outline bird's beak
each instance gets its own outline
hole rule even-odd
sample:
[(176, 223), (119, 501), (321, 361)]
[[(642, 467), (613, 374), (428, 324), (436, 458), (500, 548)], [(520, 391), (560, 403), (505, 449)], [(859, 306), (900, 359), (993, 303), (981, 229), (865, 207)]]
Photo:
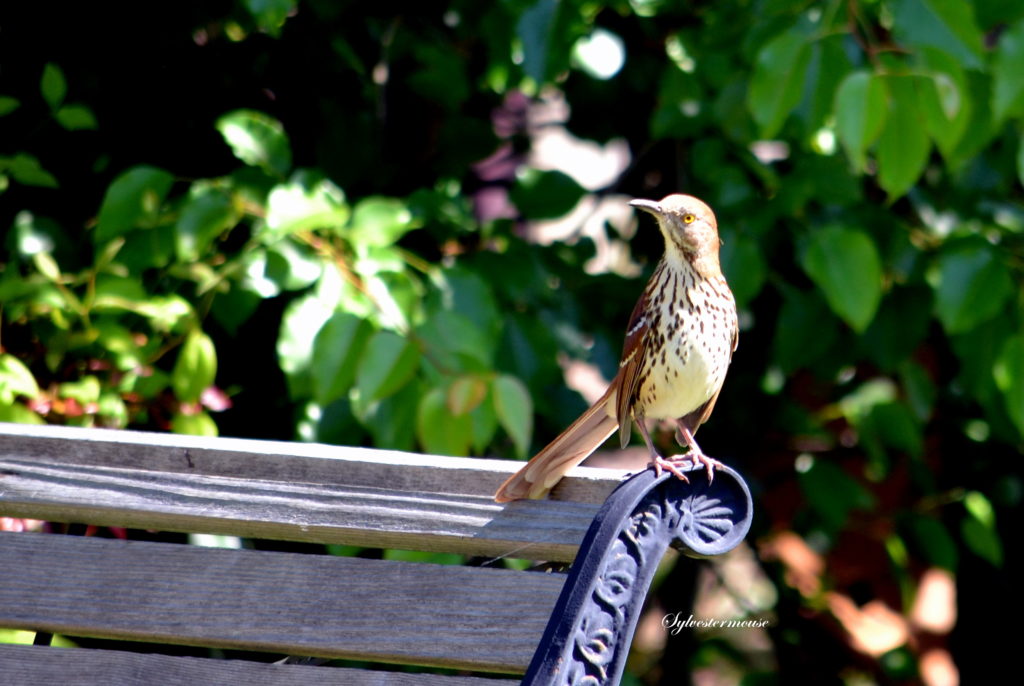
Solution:
[(638, 209), (642, 209), (655, 215), (659, 215), (664, 214), (660, 205), (657, 201), (643, 199), (634, 199), (629, 202), (629, 205)]

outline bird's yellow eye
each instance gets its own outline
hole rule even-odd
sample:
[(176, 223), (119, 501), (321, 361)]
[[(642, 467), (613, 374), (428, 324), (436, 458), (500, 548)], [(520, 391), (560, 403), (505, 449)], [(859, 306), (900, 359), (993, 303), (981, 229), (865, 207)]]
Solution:
[(694, 222), (696, 218), (694, 214), (690, 213), (687, 213), (682, 216), (682, 221), (686, 224), (690, 224)]

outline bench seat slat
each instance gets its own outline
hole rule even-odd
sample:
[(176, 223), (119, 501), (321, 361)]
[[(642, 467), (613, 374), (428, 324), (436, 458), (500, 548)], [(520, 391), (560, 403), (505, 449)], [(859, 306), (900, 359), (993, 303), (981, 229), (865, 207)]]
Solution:
[(344, 658), (511, 673), (524, 673), (554, 606), (564, 578), (560, 575), (523, 573), (509, 570), (409, 563), (287, 553), (214, 549), (182, 545), (20, 533), (0, 533), (0, 568), (9, 570), (0, 586), (0, 626), (109, 638), (255, 650), (286, 654)]
[(193, 686), (197, 684), (259, 684), (263, 686), (499, 686), (517, 684), (517, 680), (360, 670), (345, 668), (327, 668), (296, 665), (274, 665), (235, 660), (220, 660), (103, 650), (55, 648), (28, 646), (0, 645), (0, 670), (5, 682), (22, 686), (94, 686), (99, 683), (108, 686)]

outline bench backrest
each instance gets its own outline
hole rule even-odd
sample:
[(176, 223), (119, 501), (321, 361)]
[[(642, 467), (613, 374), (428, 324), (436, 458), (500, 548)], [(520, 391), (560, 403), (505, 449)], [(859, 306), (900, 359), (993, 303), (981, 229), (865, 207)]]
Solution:
[[(0, 626), (86, 636), (519, 674), (525, 671), (557, 599), (563, 576), (487, 568), (47, 535), (0, 533), (0, 566), (6, 572), (0, 590)], [(282, 540), (559, 561), (571, 561), (600, 504), (623, 475), (615, 470), (578, 469), (553, 500), (495, 505), (490, 494), (517, 466), (507, 461), (436, 457), (333, 446), (5, 424), (0, 425), (0, 515), (53, 521)], [(90, 660), (133, 675), (160, 669), (162, 674), (220, 673), (225, 682), (237, 682), (254, 669), (266, 683), (416, 683), (441, 683), (442, 677), (376, 672), (341, 675), (345, 670), (152, 656), (105, 650), (106, 660), (78, 651), (7, 646), (0, 653), (5, 669), (22, 668), (38, 677), (65, 661), (71, 666), (60, 682), (87, 674)], [(457, 683), (495, 683), (474, 677)]]

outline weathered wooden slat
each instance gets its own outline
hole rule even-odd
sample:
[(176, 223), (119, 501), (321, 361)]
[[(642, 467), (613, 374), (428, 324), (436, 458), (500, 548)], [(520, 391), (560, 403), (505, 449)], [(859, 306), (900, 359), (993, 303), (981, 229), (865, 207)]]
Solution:
[[(116, 467), (278, 481), (388, 488), (421, 492), (491, 496), (501, 482), (522, 465), (512, 461), (423, 455), (393, 451), (307, 443), (189, 436), (132, 431), (84, 429), (69, 427), (21, 425), (0, 422), (0, 457), (49, 461), (70, 464)], [(576, 468), (551, 498), (600, 504), (623, 477), (624, 470)]]
[(447, 667), (484, 671), (523, 673), (533, 653), (562, 586), (563, 575), (535, 574), (503, 570), (258, 551), (214, 549), (172, 544), (121, 541), (40, 534), (0, 533), (0, 626), (76, 635)]
[(439, 457), (331, 446), (110, 431), (0, 424), (0, 514), (58, 521), (280, 539), (564, 561), (571, 560), (600, 502), (622, 476), (617, 470), (579, 469), (585, 476), (568, 480), (564, 495), (575, 500), (530, 501), (499, 505), (490, 499), (498, 481), (516, 466), (505, 461)]
[(221, 660), (134, 653), (119, 651), (0, 645), (0, 670), (4, 683), (21, 686), (93, 686), (100, 684), (107, 686), (194, 686), (198, 684), (259, 684), (263, 686), (499, 686), (518, 683), (514, 680), (377, 671), (293, 665), (274, 665), (236, 660)]
[(566, 502), (539, 502), (503, 507), (480, 495), (423, 493), (337, 484), (326, 486), (164, 472), (0, 459), (0, 514), (47, 520), (174, 531), (218, 533), (249, 537), (460, 553), (469, 555), (526, 557), (532, 559), (571, 560), (597, 508), (590, 504)]

